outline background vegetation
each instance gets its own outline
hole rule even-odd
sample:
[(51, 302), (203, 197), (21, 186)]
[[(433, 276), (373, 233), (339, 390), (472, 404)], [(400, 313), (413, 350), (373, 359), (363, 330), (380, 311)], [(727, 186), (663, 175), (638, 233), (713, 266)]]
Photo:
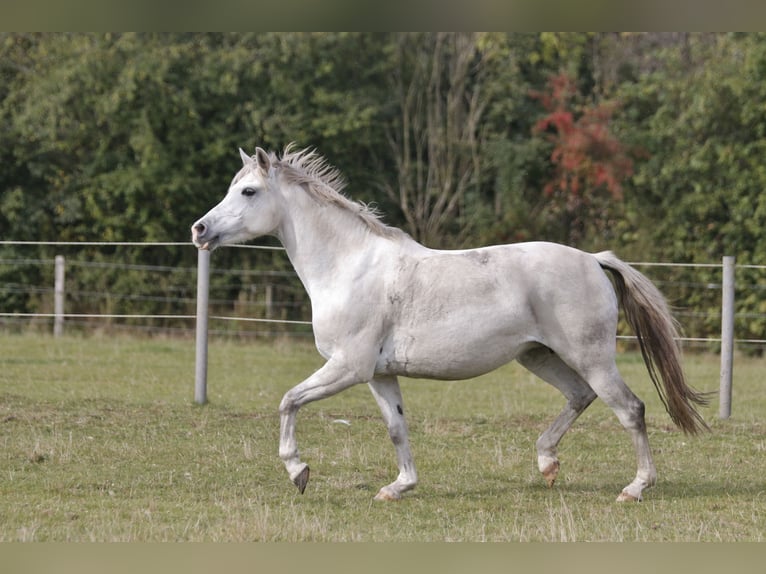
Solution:
[[(732, 418), (718, 420), (715, 403), (702, 411), (714, 432), (693, 439), (673, 427), (654, 390), (638, 353), (619, 357), (621, 373), (647, 405), (647, 423), (660, 481), (639, 504), (616, 504), (613, 499), (635, 474), (635, 454), (629, 437), (607, 406), (597, 400), (568, 432), (560, 447), (561, 472), (554, 488), (548, 489), (536, 468), (534, 441), (563, 405), (563, 396), (515, 364), (471, 381), (447, 382), (404, 380), (401, 385), (421, 484), (398, 503), (374, 503), (374, 493), (396, 475), (394, 451), (377, 407), (365, 384), (304, 408), (298, 416), (298, 435), (302, 456), (311, 466), (313, 476), (303, 497), (290, 482), (278, 457), (278, 403), (283, 393), (322, 362), (311, 345), (212, 342), (208, 406), (193, 405), (193, 346), (180, 339), (96, 338), (0, 335), (0, 541), (762, 541), (766, 532), (764, 395), (762, 391), (763, 359), (738, 359)], [(688, 376), (700, 390), (714, 390), (718, 383), (718, 358), (705, 354), (686, 364)]]
[[(5, 240), (185, 241), (190, 223), (221, 198), (239, 162), (236, 147), (282, 149), (289, 141), (316, 148), (347, 175), (349, 196), (378, 205), (388, 220), (432, 247), (455, 247), (534, 239), (561, 241), (591, 250), (613, 249), (626, 259), (683, 262), (718, 262), (723, 254), (736, 255), (739, 263), (766, 264), (763, 228), (766, 221), (766, 36), (761, 34), (466, 33), (38, 34), (0, 34), (0, 224)], [(766, 337), (766, 304), (756, 295), (738, 298), (738, 311), (751, 317), (737, 335), (742, 338)], [(38, 310), (39, 298), (14, 290), (0, 292), (0, 306), (7, 311)], [(193, 266), (191, 250), (170, 247), (152, 254), (153, 263), (171, 266)], [(39, 282), (39, 268), (0, 267), (0, 283)], [(127, 264), (136, 263), (140, 252), (116, 249), (84, 252), (92, 262), (116, 256)], [(218, 265), (253, 267), (247, 252), (230, 250), (217, 255)], [(123, 312), (170, 313), (167, 305), (142, 299)], [(87, 280), (140, 282), (148, 280), (121, 272), (118, 278), (94, 271)], [(704, 318), (712, 303), (692, 298), (678, 302)], [(23, 257), (53, 258), (51, 247), (24, 248)], [(21, 257), (19, 248), (3, 246), (0, 257)]]

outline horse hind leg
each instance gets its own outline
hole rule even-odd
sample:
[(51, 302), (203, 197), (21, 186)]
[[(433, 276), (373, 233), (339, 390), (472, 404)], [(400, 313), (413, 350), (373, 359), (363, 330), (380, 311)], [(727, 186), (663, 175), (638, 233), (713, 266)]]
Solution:
[(563, 436), (579, 416), (597, 396), (584, 379), (580, 376), (547, 347), (539, 347), (526, 352), (518, 358), (519, 363), (533, 373), (559, 390), (567, 399), (566, 405), (549, 427), (541, 434), (536, 443), (538, 458), (538, 467), (549, 487), (552, 487), (559, 473), (560, 464), (557, 455), (558, 445)]
[(617, 502), (634, 501), (641, 501), (643, 490), (656, 484), (657, 475), (650, 450), (645, 419), (645, 409), (644, 404), (628, 387), (620, 375), (616, 365), (613, 360), (608, 367), (591, 369), (587, 379), (596, 393), (613, 411), (624, 428), (630, 432), (637, 459), (637, 473), (633, 481), (625, 487), (617, 498)]
[(376, 500), (399, 500), (402, 493), (413, 488), (417, 482), (417, 475), (409, 444), (407, 427), (404, 415), (402, 397), (397, 377), (377, 377), (369, 382), (370, 389), (380, 408), (396, 453), (399, 472), (397, 479), (392, 483), (381, 488), (375, 497)]

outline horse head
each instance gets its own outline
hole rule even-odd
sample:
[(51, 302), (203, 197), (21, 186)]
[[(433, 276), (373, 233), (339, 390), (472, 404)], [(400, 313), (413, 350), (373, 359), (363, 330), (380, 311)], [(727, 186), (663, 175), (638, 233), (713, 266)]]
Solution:
[(193, 242), (198, 248), (212, 251), (220, 245), (242, 242), (261, 236), (273, 233), (279, 224), (281, 211), (276, 195), (276, 159), (258, 146), (254, 155), (250, 156), (240, 148), (239, 152), (243, 162), (243, 166), (233, 179), (224, 198), (204, 216), (193, 224), (191, 228)]

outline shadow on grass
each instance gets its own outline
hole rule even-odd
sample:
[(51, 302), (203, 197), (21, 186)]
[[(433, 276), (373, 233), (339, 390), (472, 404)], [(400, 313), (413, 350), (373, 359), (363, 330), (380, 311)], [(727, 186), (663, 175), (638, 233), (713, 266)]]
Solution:
[[(457, 500), (469, 498), (477, 500), (490, 499), (499, 501), (506, 499), (542, 499), (562, 496), (613, 502), (629, 481), (621, 482), (610, 480), (597, 483), (593, 481), (574, 480), (558, 483), (552, 487), (548, 487), (543, 480), (501, 479), (489, 477), (485, 480), (477, 480), (475, 484), (466, 488), (453, 486), (443, 482), (430, 481), (423, 479), (415, 490), (405, 494), (403, 498), (412, 497), (431, 499)], [(644, 492), (644, 500), (667, 500), (722, 499), (748, 499), (763, 497), (766, 503), (766, 481), (760, 480), (748, 483), (732, 484), (702, 480), (697, 481), (675, 480), (661, 480), (658, 484)], [(358, 490), (368, 491), (373, 495), (377, 490), (373, 485), (367, 483), (356, 486)]]
[(763, 497), (766, 503), (766, 481), (760, 480), (746, 483), (732, 484), (727, 484), (715, 481), (678, 481), (668, 480), (655, 490), (661, 491), (662, 497), (671, 499), (719, 498), (723, 500), (728, 498), (755, 497)]

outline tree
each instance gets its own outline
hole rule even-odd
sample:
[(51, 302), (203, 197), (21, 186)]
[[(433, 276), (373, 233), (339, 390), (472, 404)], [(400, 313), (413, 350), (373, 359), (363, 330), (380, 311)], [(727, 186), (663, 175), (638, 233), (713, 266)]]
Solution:
[[(375, 84), (381, 47), (376, 36), (354, 34), (43, 34), (2, 36), (0, 121), (7, 146), (3, 146), (4, 169), (0, 175), (0, 220), (7, 238), (76, 241), (183, 241), (189, 237), (189, 225), (221, 198), (233, 173), (241, 166), (236, 147), (251, 148), (257, 144), (279, 151), (290, 141), (315, 146), (357, 180), (363, 180), (372, 139), (380, 132), (377, 107), (384, 96)], [(171, 248), (154, 255), (157, 264), (180, 265), (194, 252), (190, 244), (188, 249)], [(230, 249), (216, 256), (221, 266), (244, 265), (245, 254)], [(100, 288), (139, 279), (129, 274), (118, 277), (93, 272)], [(114, 248), (127, 264), (140, 255), (133, 251)], [(101, 250), (93, 249), (86, 256), (97, 262), (105, 256)], [(52, 258), (49, 248), (38, 248), (38, 257)], [(235, 280), (229, 287), (232, 300), (240, 287)], [(154, 285), (135, 285), (135, 291)]]
[(553, 175), (543, 188), (543, 193), (550, 201), (547, 206), (551, 217), (558, 219), (567, 243), (576, 244), (584, 239), (587, 227), (601, 234), (607, 229), (611, 204), (622, 199), (624, 182), (633, 174), (633, 161), (629, 149), (610, 131), (610, 123), (617, 108), (616, 102), (580, 103), (574, 79), (566, 73), (551, 76), (546, 92), (533, 92), (532, 96), (540, 102), (547, 113), (536, 124), (533, 131), (544, 135), (553, 144), (550, 159), (553, 169)]
[(395, 179), (385, 182), (384, 188), (390, 199), (397, 203), (406, 221), (407, 230), (416, 239), (430, 245), (445, 244), (445, 228), (454, 219), (469, 188), (477, 185), (481, 139), (480, 122), (486, 103), (482, 91), (483, 55), (477, 43), (477, 34), (440, 34), (402, 34), (397, 36), (394, 48), (394, 68), (391, 91), (396, 99), (397, 116), (387, 128), (387, 138), (396, 168)]
[[(314, 146), (347, 176), (350, 196), (381, 205), (390, 224), (404, 226), (416, 238), (430, 245), (449, 247), (534, 239), (557, 240), (589, 248), (612, 248), (629, 258), (709, 262), (734, 253), (740, 262), (766, 263), (766, 207), (764, 157), (766, 150), (766, 37), (759, 34), (388, 34), (345, 33), (249, 34), (11, 34), (0, 34), (0, 154), (0, 225), (6, 238), (20, 240), (186, 240), (190, 223), (219, 199), (240, 162), (235, 148), (259, 145), (278, 151), (293, 140), (300, 146)], [(766, 310), (757, 295), (747, 296), (748, 334), (759, 336)], [(218, 265), (259, 267), (261, 260), (237, 250), (224, 250), (215, 256)], [(4, 310), (30, 309), (40, 302), (7, 289), (0, 294)], [(194, 254), (192, 246), (152, 254), (163, 265), (184, 265)], [(117, 282), (141, 281), (129, 275), (111, 276), (93, 271), (101, 289)], [(716, 302), (681, 294), (686, 303), (705, 314)], [(24, 248), (23, 257), (53, 258), (49, 248)], [(238, 278), (225, 286), (231, 299), (247, 287)], [(22, 281), (4, 268), (0, 270), (4, 285)], [(128, 264), (139, 255), (112, 249)], [(82, 254), (96, 263), (105, 255), (95, 250)], [(13, 274), (32, 276), (37, 270), (14, 268)], [(23, 256), (3, 247), (2, 256)]]
[[(625, 103), (624, 129), (632, 132), (633, 138), (649, 151), (647, 159), (637, 164), (636, 173), (625, 193), (636, 238), (633, 249), (642, 251), (644, 257), (683, 262), (707, 263), (720, 261), (723, 255), (735, 255), (739, 263), (766, 264), (766, 240), (762, 231), (766, 226), (766, 171), (762, 162), (766, 151), (766, 111), (761, 103), (766, 99), (766, 36), (759, 34), (736, 35), (727, 34), (714, 37), (691, 35), (676, 49), (665, 50), (656, 71), (620, 85), (620, 93)], [(694, 290), (677, 294), (684, 306), (696, 310), (699, 316), (688, 320), (701, 325), (697, 330), (717, 331), (720, 295), (713, 290)], [(766, 336), (765, 305), (757, 290), (738, 298), (738, 312), (750, 318), (737, 323), (737, 337), (762, 338)], [(691, 277), (675, 277), (679, 283), (692, 283)]]

